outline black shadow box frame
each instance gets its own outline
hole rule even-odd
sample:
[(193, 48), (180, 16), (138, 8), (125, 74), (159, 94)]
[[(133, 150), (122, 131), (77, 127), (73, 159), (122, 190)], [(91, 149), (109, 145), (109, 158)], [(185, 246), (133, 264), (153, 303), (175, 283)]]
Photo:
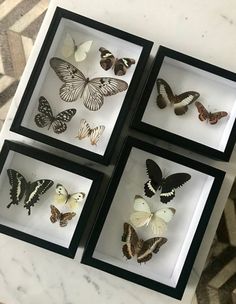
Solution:
[[(225, 172), (204, 164), (134, 138), (128, 137), (125, 143), (103, 203), (82, 257), (81, 263), (91, 266), (151, 289), (180, 300), (182, 297), (200, 245), (225, 175)], [(142, 161), (137, 158), (143, 154), (157, 158), (173, 165), (184, 166), (185, 170), (193, 170), (192, 178), (182, 188), (189, 192), (192, 197), (187, 195), (181, 190), (177, 190), (175, 199), (176, 201), (176, 214), (168, 228), (173, 234), (173, 238), (169, 234), (167, 245), (175, 240), (175, 231), (181, 229), (181, 223), (185, 221), (188, 216), (188, 212), (185, 207), (181, 210), (182, 198), (187, 199), (188, 203), (194, 205), (195, 189), (205, 175), (212, 180), (207, 191), (204, 196), (201, 213), (194, 213), (192, 220), (194, 221), (197, 215), (197, 223), (192, 232), (191, 238), (189, 238), (189, 234), (184, 232), (184, 238), (189, 241), (185, 256), (177, 253), (181, 259), (172, 261), (177, 265), (181, 260), (181, 267), (174, 287), (164, 282), (151, 278), (149, 273), (155, 269), (155, 274), (169, 265), (161, 259), (175, 251), (176, 246), (171, 248), (169, 253), (161, 248), (159, 253), (153, 256), (153, 262), (155, 257), (157, 263), (159, 254), (159, 271), (152, 263), (144, 276), (145, 269), (150, 261), (140, 266), (134, 259), (127, 262), (121, 251), (122, 244), (121, 240), (121, 236), (123, 232), (122, 226), (124, 221), (129, 222), (129, 212), (133, 212), (133, 206), (129, 207), (129, 200), (127, 198), (132, 190), (130, 184), (139, 184), (138, 178), (141, 174), (144, 178), (139, 185), (143, 188), (143, 184), (148, 179), (143, 161), (142, 173), (137, 169)], [(135, 177), (131, 175), (131, 183), (126, 178), (127, 174), (133, 174), (135, 171)], [(118, 230), (114, 230), (119, 217)], [(109, 252), (110, 256), (107, 259), (105, 251)], [(132, 198), (134, 194), (139, 194), (135, 191), (130, 197)], [(161, 250), (163, 250), (163, 256), (161, 257)], [(120, 261), (118, 261), (117, 254), (117, 250)], [(178, 223), (174, 222), (175, 216)], [(200, 191), (203, 193), (204, 186)], [(113, 242), (114, 238), (118, 245)], [(118, 234), (118, 241), (116, 235), (116, 231)], [(115, 247), (113, 251), (109, 248)], [(130, 164), (135, 158), (135, 162)], [(174, 172), (178, 172), (175, 167)], [(182, 244), (180, 248), (185, 248)], [(170, 273), (174, 273), (173, 268)], [(122, 196), (121, 192), (126, 193)], [(128, 265), (133, 261), (134, 264)], [(199, 196), (196, 200), (200, 200)]]
[[(63, 233), (61, 229), (68, 228), (72, 221), (69, 221), (67, 227), (60, 227), (58, 222), (52, 224), (49, 219), (51, 212), (48, 204), (47, 213), (45, 216), (51, 226), (60, 231), (54, 236), (50, 230), (51, 235), (48, 235), (51, 240), (42, 238), (18, 229), (16, 227), (24, 228), (18, 222), (17, 227), (11, 225), (8, 226), (1, 221), (9, 220), (3, 217), (0, 221), (0, 232), (10, 236), (46, 249), (71, 258), (74, 258), (87, 221), (95, 200), (103, 175), (103, 174), (95, 170), (62, 158), (33, 147), (15, 142), (5, 140), (0, 155), (0, 176), (5, 175), (5, 181), (1, 181), (1, 188), (4, 182), (6, 183), (6, 188), (1, 190), (2, 198), (1, 209), (2, 207), (1, 217), (4, 216), (4, 212), (8, 212), (7, 217), (11, 215), (13, 211), (18, 213), (15, 214), (16, 218), (22, 215), (25, 216), (25, 220), (30, 221), (33, 214), (41, 211), (38, 209), (38, 203), (32, 208), (30, 217), (23, 207), (23, 202), (24, 198), (23, 197), (17, 206), (13, 205), (8, 209), (6, 208), (5, 199), (9, 202), (10, 200), (9, 194), (10, 186), (4, 167), (9, 165), (9, 158), (11, 158), (10, 163), (14, 162), (14, 158), (19, 158), (18, 162), (23, 169), (23, 177), (25, 172), (29, 175), (34, 175), (38, 169), (37, 165), (43, 164), (47, 170), (60, 170), (64, 175), (60, 180), (65, 179), (67, 173), (68, 174), (72, 175), (72, 178), (78, 181), (82, 179), (89, 181), (88, 193), (86, 193), (85, 200), (78, 221), (74, 223), (73, 230), (71, 230), (70, 239), (67, 246), (54, 242), (53, 243), (54, 237), (56, 242), (59, 233)], [(37, 164), (31, 172), (27, 172), (31, 161)], [(53, 191), (54, 194), (56, 184), (54, 179), (54, 185), (47, 191)], [(41, 233), (40, 229), (43, 229), (40, 222), (38, 223), (39, 233)], [(59, 178), (57, 173), (60, 171), (55, 171), (55, 179)], [(48, 178), (49, 172), (45, 172), (45, 178)], [(49, 203), (53, 205), (53, 201), (50, 196)], [(39, 220), (44, 222), (44, 216)], [(13, 158), (10, 157), (13, 152)], [(75, 179), (77, 175), (79, 179)], [(3, 192), (7, 192), (6, 196)], [(33, 228), (34, 223), (31, 222)]]
[[(143, 70), (149, 57), (153, 42), (112, 27), (72, 12), (59, 7), (57, 7), (51, 22), (39, 54), (16, 113), (12, 124), (10, 130), (38, 141), (89, 159), (103, 164), (108, 165), (115, 145), (124, 121), (126, 117), (126, 114), (131, 104), (132, 98), (135, 93), (140, 80), (141, 79)], [(45, 134), (39, 130), (34, 130), (31, 128), (22, 124), (25, 114), (28, 110), (31, 100), (40, 77), (46, 60), (50, 53), (50, 49), (60, 24), (61, 20), (67, 20), (67, 22), (74, 22), (83, 27), (87, 27), (93, 31), (103, 33), (112, 37), (117, 40), (140, 48), (138, 59), (135, 64), (135, 69), (130, 80), (129, 86), (125, 96), (126, 97), (122, 97), (122, 103), (117, 115), (112, 121), (113, 125), (108, 138), (103, 154), (98, 153), (94, 150), (90, 150), (59, 139), (49, 135)], [(99, 66), (101, 76), (111, 76), (112, 74), (109, 75)], [(75, 102), (64, 103), (69, 108), (74, 108)], [(102, 114), (103, 117), (108, 117), (112, 116), (110, 111), (108, 114)], [(127, 72), (125, 76), (130, 74), (133, 67), (131, 67)], [(99, 57), (95, 64), (99, 65)], [(132, 57), (132, 52), (131, 54), (126, 54)], [(106, 104), (106, 100), (104, 100), (104, 105)], [(112, 69), (108, 72), (112, 73)], [(50, 87), (47, 91), (51, 91)], [(100, 113), (99, 119), (101, 119), (101, 115)], [(113, 72), (113, 77), (116, 77)], [(95, 112), (100, 112), (102, 109)], [(47, 96), (44, 97), (48, 100)], [(54, 75), (56, 79), (58, 77)], [(91, 147), (96, 147), (95, 145)]]
[[(194, 151), (194, 152), (225, 161), (229, 161), (236, 139), (235, 135), (236, 131), (235, 104), (236, 92), (229, 92), (231, 89), (235, 91), (236, 85), (236, 74), (232, 72), (181, 53), (163, 46), (160, 46), (158, 51), (146, 85), (132, 123), (132, 127), (139, 131), (146, 133), (158, 138)], [(197, 91), (201, 96), (196, 100), (201, 102), (209, 112), (226, 111), (227, 99), (232, 103), (227, 106), (233, 110), (227, 117), (222, 119), (215, 125), (211, 125), (198, 119), (198, 112), (194, 104), (189, 105), (187, 113), (181, 116), (174, 115), (174, 109), (159, 109), (156, 104), (157, 91), (156, 82), (157, 77), (165, 80), (173, 90), (173, 94), (180, 94), (186, 91)], [(220, 134), (217, 139), (217, 134), (223, 133), (225, 129), (219, 129), (227, 120), (228, 128), (224, 141), (224, 145), (219, 149), (217, 146), (220, 140)], [(168, 111), (170, 117), (176, 120), (176, 127), (169, 127), (169, 117), (165, 116)], [(194, 136), (194, 129), (201, 133), (198, 138)], [(182, 133), (181, 126), (185, 130), (189, 130), (186, 134)], [(148, 112), (153, 112), (152, 117), (148, 118)], [(213, 137), (215, 138), (211, 146), (209, 143)], [(158, 111), (160, 116), (153, 117)], [(178, 69), (178, 63), (184, 72)], [(205, 85), (204, 82), (210, 85), (208, 89)], [(188, 74), (191, 69), (193, 69), (192, 74)], [(181, 124), (186, 118), (186, 124)], [(197, 83), (201, 77), (201, 82)], [(191, 76), (193, 80), (190, 83)], [(188, 115), (190, 119), (187, 120)], [(206, 137), (202, 140), (205, 135)]]

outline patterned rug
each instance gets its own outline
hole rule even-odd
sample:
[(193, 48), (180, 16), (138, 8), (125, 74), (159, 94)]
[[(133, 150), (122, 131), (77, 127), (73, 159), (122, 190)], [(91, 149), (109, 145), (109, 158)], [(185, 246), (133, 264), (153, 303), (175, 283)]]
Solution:
[[(0, 0), (0, 128), (3, 123), (10, 105), (13, 96), (19, 82), (19, 80), (33, 45), (34, 40), (38, 32), (46, 10), (48, 5), (48, 0)], [(194, 304), (236, 304), (236, 183), (232, 190), (219, 225), (206, 265), (197, 289)]]

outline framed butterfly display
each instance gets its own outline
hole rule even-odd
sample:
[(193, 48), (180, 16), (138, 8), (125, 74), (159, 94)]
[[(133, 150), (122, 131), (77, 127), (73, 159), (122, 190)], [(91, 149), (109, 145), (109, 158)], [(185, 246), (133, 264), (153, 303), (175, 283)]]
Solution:
[(41, 42), (41, 47), (35, 64), (32, 69), (18, 108), (11, 126), (12, 131), (46, 144), (104, 164), (108, 164), (130, 106), (136, 92), (152, 47), (153, 42), (98, 22), (59, 7), (56, 7), (46, 34), (45, 40)]
[(29, 146), (9, 141), (5, 141), (0, 154), (0, 189), (2, 198), (0, 224), (0, 232), (69, 257), (73, 258), (75, 254), (93, 204), (103, 175), (97, 171)]
[(89, 265), (178, 299), (181, 299), (203, 236), (219, 192), (220, 187), (224, 179), (224, 172), (204, 164), (134, 138), (129, 137), (126, 141), (95, 224), (82, 258), (82, 263)]
[(228, 161), (231, 155), (236, 139), (234, 135), (236, 131), (236, 109), (235, 105), (236, 87), (236, 77), (234, 73), (165, 47), (160, 46), (153, 64), (152, 70), (142, 95), (132, 123), (132, 127), (138, 130), (199, 153), (204, 154), (210, 157)]

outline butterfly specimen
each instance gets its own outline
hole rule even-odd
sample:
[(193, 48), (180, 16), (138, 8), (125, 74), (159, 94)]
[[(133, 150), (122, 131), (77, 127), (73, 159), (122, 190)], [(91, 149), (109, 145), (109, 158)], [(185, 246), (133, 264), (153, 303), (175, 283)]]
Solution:
[(227, 116), (228, 114), (227, 112), (223, 111), (216, 112), (212, 113), (207, 111), (205, 107), (200, 102), (196, 102), (195, 104), (199, 113), (199, 116), (198, 116), (201, 121), (206, 121), (213, 125), (217, 123), (220, 119)]
[(66, 33), (65, 40), (64, 38), (62, 49), (61, 47), (61, 52), (64, 57), (67, 58), (68, 58), (73, 55), (76, 62), (80, 62), (86, 59), (87, 55), (92, 45), (93, 41), (87, 41), (79, 45), (76, 45), (75, 41), (69, 33)]
[(157, 88), (158, 94), (156, 102), (157, 102), (158, 107), (162, 109), (166, 107), (168, 103), (171, 103), (174, 107), (174, 111), (176, 115), (182, 115), (186, 113), (188, 109), (188, 105), (189, 105), (194, 102), (197, 98), (199, 98), (200, 94), (194, 91), (188, 91), (183, 93), (179, 95), (174, 95), (172, 90), (168, 84), (165, 80), (159, 78), (156, 82), (157, 84)]
[(52, 180), (44, 179), (38, 180), (34, 182), (27, 182), (23, 175), (21, 174), (17, 171), (12, 169), (8, 169), (7, 172), (9, 180), (9, 182), (11, 186), (10, 193), (10, 197), (11, 201), (7, 206), (8, 209), (11, 205), (18, 205), (21, 200), (25, 195), (24, 203), (24, 207), (29, 210), (28, 211), (28, 215), (32, 214), (31, 213), (31, 207), (33, 207), (35, 203), (37, 203), (41, 195), (45, 193), (54, 183)]
[(67, 226), (69, 220), (70, 220), (77, 214), (74, 212), (61, 213), (54, 205), (50, 205), (51, 211), (50, 221), (53, 223), (59, 221), (60, 226), (63, 227)]
[(81, 192), (70, 194), (68, 192), (64, 186), (60, 184), (57, 184), (56, 187), (55, 203), (57, 204), (61, 204), (66, 205), (68, 206), (70, 210), (75, 210), (79, 206), (79, 202), (81, 202), (85, 197), (85, 193)]
[(38, 110), (40, 113), (36, 115), (34, 119), (37, 126), (41, 128), (48, 127), (48, 131), (52, 126), (53, 131), (58, 134), (65, 132), (67, 128), (67, 124), (65, 123), (69, 122), (76, 113), (76, 109), (69, 109), (61, 112), (55, 116), (54, 116), (51, 108), (49, 103), (46, 99), (45, 97), (41, 96), (39, 99), (39, 103)]
[(103, 69), (107, 71), (108, 70), (112, 68), (114, 69), (114, 71), (115, 75), (120, 76), (121, 76), (125, 75), (128, 68), (133, 64), (135, 64), (135, 60), (131, 58), (119, 58), (121, 59), (115, 58), (115, 57), (112, 53), (103, 47), (100, 47), (99, 50), (101, 54), (101, 57), (100, 64)]
[(126, 243), (122, 246), (122, 251), (124, 255), (127, 259), (130, 259), (136, 255), (137, 255), (137, 262), (140, 263), (146, 262), (152, 258), (152, 254), (154, 253), (156, 254), (159, 250), (161, 246), (167, 242), (167, 239), (162, 237), (154, 237), (149, 239), (145, 241), (139, 238), (135, 230), (130, 224), (126, 223), (124, 223), (124, 231), (122, 237), (122, 241)]
[(85, 139), (83, 138), (89, 137), (91, 145), (96, 145), (105, 129), (105, 127), (104, 125), (100, 125), (92, 129), (89, 124), (85, 119), (82, 119), (80, 123), (80, 126), (77, 138), (80, 140)]
[(130, 216), (130, 220), (131, 222), (136, 228), (145, 226), (150, 226), (154, 234), (160, 236), (164, 234), (167, 230), (167, 223), (171, 221), (174, 215), (176, 210), (173, 208), (162, 208), (158, 210), (154, 213), (153, 211), (152, 213), (148, 204), (144, 198), (138, 195), (135, 196), (134, 208), (135, 212)]
[(160, 195), (160, 199), (162, 203), (167, 203), (171, 201), (175, 196), (175, 189), (179, 188), (189, 180), (190, 180), (191, 176), (190, 174), (184, 173), (177, 173), (170, 175), (163, 179), (163, 175), (161, 170), (157, 163), (150, 159), (146, 159), (146, 167), (149, 180), (145, 183), (144, 188), (145, 195), (148, 197), (151, 197), (156, 193), (157, 189), (161, 191)]
[(56, 57), (50, 59), (50, 64), (53, 69), (57, 75), (64, 83), (60, 89), (60, 95), (61, 99), (67, 102), (71, 102), (76, 100), (81, 97), (86, 108), (92, 111), (96, 111), (100, 109), (104, 102), (104, 97), (114, 95), (120, 92), (127, 90), (128, 85), (125, 81), (114, 78), (108, 77), (99, 77), (91, 79), (87, 77), (77, 68), (68, 62)]

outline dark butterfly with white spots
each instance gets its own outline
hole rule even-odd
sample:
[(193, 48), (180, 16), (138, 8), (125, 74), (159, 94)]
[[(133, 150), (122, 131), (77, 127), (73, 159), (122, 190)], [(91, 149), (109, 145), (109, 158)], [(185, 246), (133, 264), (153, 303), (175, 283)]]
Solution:
[(52, 126), (54, 132), (58, 134), (65, 132), (67, 128), (67, 122), (71, 121), (72, 117), (76, 114), (76, 109), (72, 108), (61, 112), (55, 116), (53, 114), (51, 107), (49, 103), (46, 99), (45, 97), (41, 96), (39, 99), (39, 103), (38, 110), (40, 113), (36, 115), (34, 119), (37, 126), (41, 128), (48, 127), (48, 131)]
[(161, 170), (157, 163), (150, 159), (146, 159), (146, 167), (149, 180), (145, 183), (144, 188), (145, 195), (148, 197), (152, 197), (159, 189), (161, 191), (160, 196), (160, 201), (165, 204), (171, 201), (175, 196), (175, 189), (176, 189), (182, 186), (191, 178), (191, 175), (186, 173), (177, 173), (170, 175), (165, 178), (164, 178)]
[(174, 111), (176, 115), (182, 115), (186, 113), (188, 109), (188, 106), (198, 99), (200, 95), (198, 92), (192, 91), (188, 91), (183, 93), (179, 95), (175, 95), (172, 90), (168, 83), (164, 80), (159, 78), (156, 82), (157, 84), (157, 88), (158, 94), (157, 99), (156, 101), (159, 108), (163, 109), (168, 105), (166, 104), (171, 103), (174, 107)]
[(124, 223), (124, 231), (122, 237), (122, 242), (126, 242), (125, 243), (122, 248), (122, 251), (124, 255), (127, 259), (130, 259), (136, 255), (137, 255), (137, 262), (140, 263), (144, 263), (148, 261), (152, 258), (153, 253), (157, 253), (161, 247), (161, 246), (167, 242), (167, 238), (161, 237), (154, 237), (149, 239), (145, 241), (139, 238), (135, 230), (130, 224), (126, 223)]
[(100, 47), (99, 50), (101, 54), (101, 57), (100, 64), (103, 69), (107, 71), (108, 70), (112, 68), (114, 69), (114, 71), (115, 75), (120, 76), (121, 76), (125, 75), (128, 68), (133, 64), (135, 64), (135, 60), (131, 58), (119, 58), (121, 59), (115, 58), (115, 57), (111, 52), (103, 47)]
[(227, 116), (228, 114), (228, 113), (224, 111), (214, 112), (208, 112), (206, 108), (200, 102), (196, 102), (195, 105), (196, 106), (199, 113), (199, 120), (203, 121), (207, 120), (206, 121), (213, 125), (217, 123), (220, 119)]
[(44, 179), (37, 180), (34, 182), (27, 182), (23, 175), (21, 174), (17, 171), (12, 169), (8, 169), (7, 172), (9, 178), (9, 182), (11, 186), (10, 193), (10, 197), (11, 201), (7, 206), (8, 209), (11, 205), (18, 205), (21, 200), (25, 195), (24, 203), (24, 207), (29, 210), (28, 211), (28, 215), (32, 214), (31, 213), (31, 207), (33, 207), (35, 203), (39, 201), (40, 196), (46, 192), (54, 183), (52, 180)]
[(59, 58), (55, 57), (50, 59), (50, 64), (53, 69), (59, 78), (64, 83), (61, 87), (59, 92), (61, 99), (67, 102), (71, 102), (75, 101), (79, 98), (83, 99), (84, 106), (88, 109), (92, 111), (96, 111), (100, 109), (104, 102), (104, 97), (108, 96), (115, 95), (123, 91), (127, 90), (128, 85), (125, 81), (114, 78), (108, 77), (99, 77), (90, 79), (83, 74), (80, 70), (68, 62)]
[(91, 145), (96, 145), (99, 140), (105, 129), (105, 127), (104, 125), (100, 125), (94, 128), (91, 128), (88, 122), (84, 119), (82, 119), (80, 123), (80, 126), (78, 134), (76, 137), (80, 140), (85, 139), (83, 138), (89, 137)]
[(77, 214), (74, 212), (61, 213), (54, 205), (50, 205), (51, 211), (50, 221), (53, 223), (59, 221), (60, 226), (63, 227), (67, 226), (68, 222)]

